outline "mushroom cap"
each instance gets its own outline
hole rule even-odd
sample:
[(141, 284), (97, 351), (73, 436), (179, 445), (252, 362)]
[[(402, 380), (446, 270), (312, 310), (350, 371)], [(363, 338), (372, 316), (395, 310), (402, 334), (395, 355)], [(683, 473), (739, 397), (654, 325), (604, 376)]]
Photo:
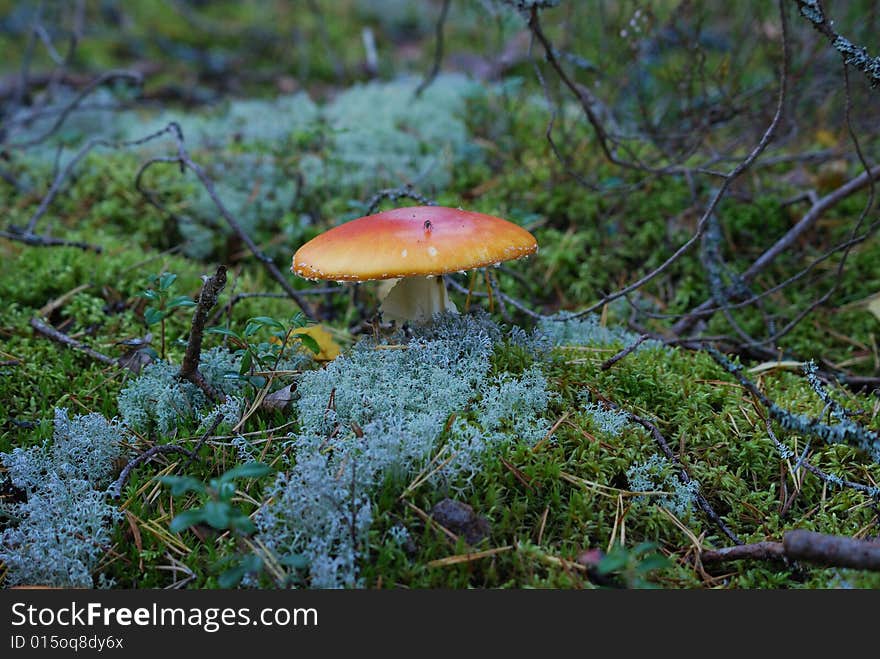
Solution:
[(519, 226), (503, 219), (485, 214), (438, 206), (415, 206), (395, 209), (349, 221), (319, 235), (301, 247), (293, 257), (292, 272), (305, 278), (344, 281), (363, 281), (418, 276), (438, 275), (488, 266), (529, 255), (536, 251), (537, 243), (533, 235)]

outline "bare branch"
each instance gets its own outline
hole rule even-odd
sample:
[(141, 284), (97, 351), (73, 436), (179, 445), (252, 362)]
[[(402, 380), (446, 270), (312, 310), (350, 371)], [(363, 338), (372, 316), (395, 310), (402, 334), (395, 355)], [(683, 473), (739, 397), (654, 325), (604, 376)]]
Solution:
[(782, 542), (768, 541), (713, 550), (704, 550), (699, 557), (702, 563), (715, 563), (732, 560), (800, 560), (833, 567), (842, 567), (863, 570), (880, 570), (880, 543), (798, 529), (785, 532)]
[(451, 0), (443, 0), (443, 4), (435, 28), (435, 50), (432, 68), (419, 85), (414, 92), (414, 96), (417, 98), (431, 85), (436, 78), (440, 70), (443, 56), (444, 44), (444, 26), (451, 2)]
[(193, 315), (188, 342), (180, 370), (177, 377), (191, 382), (204, 391), (208, 398), (216, 401), (223, 399), (206, 381), (199, 370), (200, 357), (204, 331), (209, 312), (216, 304), (219, 296), (227, 283), (226, 266), (220, 265), (214, 275), (205, 278)]
[(57, 342), (80, 352), (99, 362), (113, 366), (119, 366), (118, 361), (115, 359), (106, 355), (63, 333), (38, 318), (34, 317), (29, 320), (30, 326), (39, 333)]

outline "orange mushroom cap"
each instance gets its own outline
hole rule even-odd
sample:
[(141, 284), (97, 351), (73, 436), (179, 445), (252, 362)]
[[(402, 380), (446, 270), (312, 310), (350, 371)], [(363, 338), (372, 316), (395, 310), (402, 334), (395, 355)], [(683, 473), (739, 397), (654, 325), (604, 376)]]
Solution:
[(533, 235), (517, 225), (500, 218), (480, 213), (439, 206), (415, 206), (395, 209), (349, 221), (316, 237), (301, 247), (293, 256), (292, 271), (305, 278), (344, 281), (360, 281), (437, 275), (483, 267), (529, 255), (536, 251), (537, 243)]

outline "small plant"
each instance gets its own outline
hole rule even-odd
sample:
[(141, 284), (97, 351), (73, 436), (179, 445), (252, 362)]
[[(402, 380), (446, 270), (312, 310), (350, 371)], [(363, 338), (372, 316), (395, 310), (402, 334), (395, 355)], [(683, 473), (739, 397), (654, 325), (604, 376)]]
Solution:
[(650, 574), (657, 569), (668, 567), (671, 562), (657, 550), (656, 544), (649, 542), (643, 542), (632, 548), (628, 548), (617, 543), (600, 561), (596, 569), (599, 574), (607, 576), (615, 575), (620, 578), (627, 588), (638, 588), (643, 589), (658, 588), (657, 584), (649, 581)]
[[(242, 333), (225, 327), (213, 327), (206, 330), (208, 333), (219, 334), (227, 337), (236, 349), (233, 356), (240, 359), (238, 377), (257, 387), (265, 386), (267, 379), (261, 372), (276, 371), (287, 347), (295, 340), (316, 355), (321, 351), (321, 347), (314, 338), (304, 333), (294, 333), (296, 329), (306, 326), (305, 316), (298, 314), (291, 319), (288, 327), (276, 319), (266, 316), (260, 316), (249, 318)], [(257, 333), (263, 329), (273, 330), (269, 339), (264, 341), (255, 341)]]
[(146, 325), (150, 327), (156, 324), (160, 324), (160, 358), (165, 359), (166, 343), (166, 334), (165, 321), (176, 309), (196, 306), (196, 302), (186, 295), (180, 295), (172, 297), (172, 290), (178, 275), (166, 272), (149, 277), (150, 287), (140, 293), (140, 296), (150, 302), (144, 311), (144, 318)]
[(170, 487), (172, 496), (179, 496), (189, 492), (195, 492), (203, 497), (202, 507), (188, 509), (175, 516), (168, 527), (173, 532), (181, 532), (196, 524), (205, 524), (217, 530), (228, 530), (246, 535), (253, 533), (256, 529), (250, 518), (232, 502), (236, 490), (234, 480), (241, 478), (259, 478), (269, 473), (271, 469), (266, 465), (255, 461), (238, 466), (211, 480), (207, 484), (191, 476), (162, 476), (159, 481)]
[[(202, 496), (203, 506), (185, 510), (174, 517), (168, 528), (173, 532), (181, 532), (194, 525), (205, 524), (217, 530), (228, 530), (242, 537), (256, 532), (256, 527), (247, 514), (234, 505), (235, 480), (243, 478), (259, 478), (271, 472), (267, 465), (259, 462), (250, 462), (234, 468), (211, 480), (207, 484), (191, 476), (163, 476), (159, 480), (170, 487), (172, 496), (179, 496), (192, 491)], [(249, 551), (221, 562), (225, 569), (218, 577), (218, 585), (223, 588), (230, 588), (238, 585), (246, 575), (259, 573), (264, 567), (263, 559), (255, 553)], [(299, 556), (293, 556), (279, 562), (284, 566), (299, 569), (306, 567), (305, 559)]]

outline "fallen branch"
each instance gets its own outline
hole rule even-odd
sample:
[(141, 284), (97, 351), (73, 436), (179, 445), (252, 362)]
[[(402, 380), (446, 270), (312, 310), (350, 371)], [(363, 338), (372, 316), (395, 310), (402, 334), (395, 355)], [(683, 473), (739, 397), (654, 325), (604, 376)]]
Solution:
[(177, 453), (182, 453), (192, 458), (192, 451), (178, 445), (163, 444), (165, 445), (156, 445), (145, 451), (126, 464), (116, 481), (111, 484), (107, 491), (112, 498), (116, 499), (121, 496), (121, 491), (129, 479), (132, 471), (137, 467), (149, 461), (158, 455)]
[(262, 252), (253, 240), (245, 231), (218, 196), (213, 182), (201, 166), (191, 159), (185, 147), (183, 132), (179, 124), (171, 121), (167, 126), (155, 135), (170, 133), (176, 142), (177, 156), (154, 157), (142, 164), (135, 177), (135, 188), (152, 203), (156, 196), (142, 186), (141, 181), (146, 171), (155, 164), (178, 164), (182, 174), (188, 169), (195, 174), (217, 209), (228, 225), (236, 235), (248, 248), (257, 260), (261, 262), (269, 273), (279, 284), (288, 296), (299, 305), (304, 315), (311, 320), (315, 320), (315, 314), (303, 297), (289, 282), (269, 256)]
[(8, 231), (4, 231), (0, 230), (0, 237), (10, 240), (21, 242), (30, 246), (43, 247), (74, 247), (86, 251), (93, 251), (100, 254), (104, 249), (99, 245), (94, 245), (86, 242), (56, 238), (48, 235), (41, 235), (24, 231), (17, 227), (10, 226)]
[(619, 361), (623, 359), (633, 352), (645, 341), (651, 338), (649, 334), (642, 334), (636, 341), (604, 362), (602, 364), (600, 368), (604, 371), (609, 369)]
[[(827, 195), (816, 201), (807, 213), (787, 232), (753, 262), (738, 278), (743, 284), (747, 284), (782, 254), (786, 252), (805, 232), (812, 228), (825, 212), (845, 199), (869, 185), (880, 176), (880, 164), (847, 182)], [(680, 336), (691, 328), (699, 319), (707, 319), (720, 309), (711, 297), (696, 307), (673, 326), (672, 331)], [(746, 302), (753, 302), (755, 298)]]
[(118, 361), (113, 358), (95, 350), (81, 342), (56, 329), (50, 325), (35, 317), (32, 317), (29, 322), (30, 326), (39, 333), (61, 344), (85, 354), (95, 360), (113, 366), (119, 366)]
[[(654, 423), (637, 415), (623, 410), (631, 420), (641, 425), (650, 432), (666, 458), (678, 467), (678, 477), (681, 483), (686, 485), (692, 481), (686, 469), (671, 449), (667, 441)], [(721, 531), (737, 545), (743, 544), (737, 535), (731, 530), (714, 510), (703, 495), (697, 490), (696, 497), (697, 503), (706, 515), (719, 527)]]
[(880, 542), (860, 540), (844, 536), (834, 536), (806, 530), (794, 530), (785, 532), (782, 542), (767, 541), (713, 550), (706, 550), (701, 553), (700, 559), (703, 564), (722, 562), (732, 560), (800, 560), (832, 567), (841, 567), (864, 570), (880, 571)]
[(216, 304), (219, 296), (227, 283), (226, 266), (220, 265), (214, 275), (205, 278), (193, 316), (188, 342), (180, 370), (177, 375), (178, 379), (188, 380), (203, 390), (209, 399), (218, 401), (223, 399), (204, 378), (199, 369), (200, 357), (204, 331), (209, 312)]

